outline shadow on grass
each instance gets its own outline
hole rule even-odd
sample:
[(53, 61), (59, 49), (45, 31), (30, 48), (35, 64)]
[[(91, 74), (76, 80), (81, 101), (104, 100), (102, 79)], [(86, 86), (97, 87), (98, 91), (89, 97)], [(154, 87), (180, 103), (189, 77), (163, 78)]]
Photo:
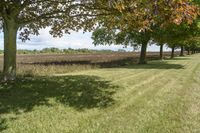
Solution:
[(180, 57), (170, 58), (165, 59), (167, 60), (190, 60), (190, 58), (189, 57), (181, 56)]
[[(153, 58), (155, 59), (150, 58), (149, 60), (147, 57), (147, 64), (138, 64), (138, 61), (136, 59), (128, 58), (124, 60), (122, 60), (119, 62), (116, 61), (111, 63), (112, 64), (105, 64), (101, 65), (101, 68), (121, 68), (138, 69), (184, 69), (184, 66), (180, 64), (176, 64), (168, 63), (166, 59), (166, 62), (165, 60), (161, 60), (158, 58)], [(179, 59), (178, 57), (177, 59)], [(176, 60), (175, 58), (174, 60)]]
[(184, 69), (184, 66), (180, 64), (170, 64), (164, 61), (157, 61), (153, 62), (150, 62), (146, 64), (131, 64), (126, 66), (125, 68), (134, 69)]
[(106, 107), (114, 103), (112, 96), (115, 92), (118, 87), (111, 84), (110, 81), (105, 81), (98, 77), (94, 76), (77, 75), (75, 76), (56, 77), (40, 78), (32, 78), (23, 80), (19, 80), (11, 84), (5, 85), (0, 90), (0, 102), (1, 106), (0, 109), (0, 113), (4, 113), (12, 111), (16, 112), (20, 109), (27, 111), (31, 110), (34, 106), (39, 105), (49, 105), (49, 98), (55, 98), (56, 102), (64, 104), (77, 109), (93, 108), (97, 107), (102, 108)]
[(6, 129), (7, 127), (6, 123), (6, 119), (1, 119), (0, 117), (0, 132)]
[[(4, 84), (0, 84), (0, 114), (6, 114), (11, 112), (17, 114), (21, 112), (27, 112), (32, 110), (36, 106), (52, 106), (56, 104), (62, 104), (76, 109), (82, 111), (80, 110), (95, 108), (105, 108), (111, 105), (115, 102), (112, 96), (116, 91), (118, 87), (111, 84), (110, 81), (106, 81), (98, 77), (94, 76), (80, 75), (74, 76), (52, 77), (42, 77), (19, 79), (12, 83)], [(6, 128), (5, 121), (0, 119), (0, 131)]]

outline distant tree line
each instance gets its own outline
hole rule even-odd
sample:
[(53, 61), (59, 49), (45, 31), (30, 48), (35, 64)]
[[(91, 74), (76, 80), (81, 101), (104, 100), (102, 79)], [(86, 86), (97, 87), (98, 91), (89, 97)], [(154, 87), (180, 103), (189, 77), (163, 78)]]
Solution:
[[(106, 49), (98, 50), (84, 48), (80, 49), (74, 49), (70, 48), (66, 49), (61, 49), (53, 47), (49, 48), (45, 48), (41, 50), (34, 49), (34, 50), (21, 49), (17, 50), (17, 54), (54, 54), (52, 53), (59, 54), (82, 54), (97, 53), (109, 53), (114, 52), (116, 51), (110, 50), (104, 50)], [(118, 52), (126, 52), (125, 50), (121, 49), (119, 49)], [(0, 50), (0, 54), (2, 54), (5, 52), (2, 50)]]

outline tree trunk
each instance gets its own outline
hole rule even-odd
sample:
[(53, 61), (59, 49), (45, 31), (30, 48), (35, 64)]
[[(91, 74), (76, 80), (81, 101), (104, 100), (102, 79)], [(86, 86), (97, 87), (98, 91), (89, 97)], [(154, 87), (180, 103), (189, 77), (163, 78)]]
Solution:
[(146, 64), (147, 63), (146, 58), (146, 53), (148, 41), (147, 43), (143, 43), (141, 49), (140, 57), (139, 62), (139, 64)]
[(188, 55), (190, 55), (190, 48), (188, 48)]
[(194, 54), (194, 50), (192, 50), (192, 54)]
[(3, 76), (3, 80), (6, 81), (15, 80), (16, 78), (16, 44), (17, 32), (18, 28), (17, 25), (14, 20), (8, 20), (6, 21), (5, 21), (3, 26), (4, 34), (4, 59)]
[(161, 44), (160, 47), (160, 59), (163, 60), (163, 44)]
[(180, 56), (184, 56), (184, 46), (181, 46), (181, 49)]
[(175, 57), (174, 56), (175, 47), (172, 47), (171, 55), (171, 59)]

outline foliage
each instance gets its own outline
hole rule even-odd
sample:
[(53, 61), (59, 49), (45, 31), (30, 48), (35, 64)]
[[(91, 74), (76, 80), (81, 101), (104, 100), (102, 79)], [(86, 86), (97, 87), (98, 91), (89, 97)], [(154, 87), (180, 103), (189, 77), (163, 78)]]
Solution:
[(100, 17), (100, 24), (109, 29), (120, 29), (122, 30), (137, 29), (138, 31), (143, 30), (147, 30), (145, 29), (151, 30), (153, 25), (157, 25), (160, 27), (164, 27), (168, 25), (169, 24), (175, 24), (180, 25), (180, 24), (185, 22), (186, 23), (191, 24), (198, 14), (199, 13), (198, 8), (195, 4), (189, 0), (170, 1), (156, 0), (153, 2), (150, 0), (136, 0), (132, 1), (128, 0), (113, 0), (112, 2), (111, 0), (110, 8), (114, 10), (116, 12), (112, 12), (110, 16), (106, 16)]
[[(93, 2), (89, 1), (83, 1), (69, 0), (68, 2), (60, 1), (49, 1), (51, 0), (43, 1), (36, 1), (22, 0), (14, 1), (8, 0), (4, 0), (0, 2), (1, 7), (0, 14), (0, 18), (1, 24), (5, 24), (5, 22), (10, 20), (11, 19), (15, 19), (13, 20), (16, 24), (17, 22), (17, 27), (22, 31), (20, 35), (20, 39), (24, 41), (30, 38), (27, 37), (31, 34), (38, 35), (39, 35), (39, 29), (51, 26), (51, 28), (50, 33), (54, 36), (59, 36), (59, 37), (63, 35), (63, 33), (69, 33), (70, 30), (77, 30), (81, 28), (83, 24), (83, 20), (86, 20), (88, 16), (86, 14), (90, 15), (91, 14), (89, 10), (90, 9), (86, 10), (87, 6), (89, 9), (89, 5)], [(1, 25), (0, 24), (1, 28), (3, 28), (3, 25)]]
[(153, 37), (154, 42), (157, 42), (159, 44), (168, 44), (168, 46), (172, 48), (173, 47), (189, 47), (190, 41), (192, 41), (196, 40), (197, 43), (199, 40), (200, 31), (199, 24), (199, 19), (195, 19), (192, 24), (183, 23), (177, 26), (178, 25), (173, 24), (166, 26), (168, 27), (162, 28), (156, 28), (152, 35)]
[(139, 46), (144, 43), (146, 43), (150, 40), (151, 36), (151, 33), (149, 32), (139, 32), (135, 30), (131, 30), (127, 31), (118, 30), (112, 29), (114, 30), (109, 30), (106, 28), (99, 28), (94, 31), (92, 35), (93, 43), (95, 45), (109, 45), (113, 44), (118, 45), (130, 46), (137, 48)]

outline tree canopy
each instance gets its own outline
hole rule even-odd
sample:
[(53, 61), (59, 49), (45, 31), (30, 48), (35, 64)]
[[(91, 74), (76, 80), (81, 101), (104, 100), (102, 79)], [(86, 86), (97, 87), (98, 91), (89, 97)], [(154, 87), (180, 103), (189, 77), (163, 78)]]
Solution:
[(172, 23), (174, 23), (178, 25), (184, 22), (191, 24), (193, 21), (198, 15), (198, 7), (190, 0), (180, 0), (176, 1), (172, 0), (164, 1), (166, 0), (154, 0), (152, 3), (152, 0), (120, 0), (110, 0), (112, 1), (110, 5), (115, 9), (115, 12), (111, 14), (113, 15), (111, 16), (104, 16), (100, 18), (100, 21), (103, 26), (108, 28), (111, 29), (116, 28), (124, 30), (132, 28), (138, 29), (139, 30), (152, 29), (152, 25), (156, 25), (160, 27), (162, 27)]
[(62, 36), (64, 32), (65, 33), (69, 33), (70, 30), (77, 30), (83, 28), (83, 24), (88, 24), (85, 22), (89, 19), (91, 20), (88, 16), (92, 16), (94, 15), (94, 11), (89, 10), (90, 6), (93, 2), (89, 0), (35, 0), (1, 0), (0, 5), (0, 27), (1, 29), (7, 25), (5, 24), (9, 21), (13, 21), (13, 23), (16, 23), (16, 27), (20, 30), (22, 30), (20, 37), (23, 41), (24, 40), (28, 39), (28, 35), (31, 34), (38, 35), (39, 33), (39, 29), (47, 27), (51, 27), (51, 29), (50, 33), (55, 36)]

